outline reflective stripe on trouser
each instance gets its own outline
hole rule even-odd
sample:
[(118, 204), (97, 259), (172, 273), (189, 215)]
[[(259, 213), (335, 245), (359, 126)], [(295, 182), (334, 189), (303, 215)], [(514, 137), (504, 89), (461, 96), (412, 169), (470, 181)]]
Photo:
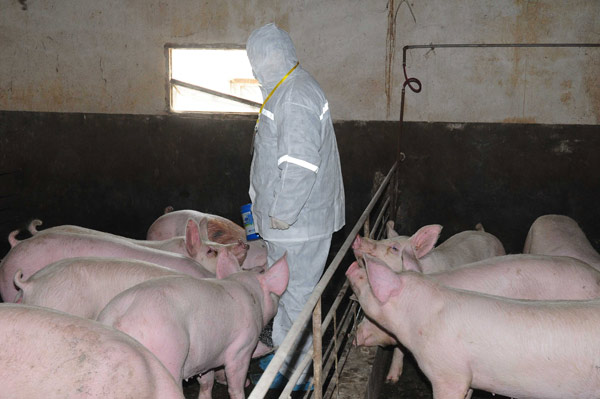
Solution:
[[(321, 277), (325, 267), (331, 243), (332, 235), (320, 239), (308, 241), (283, 242), (273, 241), (265, 241), (267, 245), (269, 266), (271, 265), (287, 251), (287, 260), (290, 271), (290, 281), (286, 290), (280, 299), (277, 313), (273, 321), (273, 329), (272, 338), (275, 346), (279, 346), (302, 310), (307, 301)], [(309, 319), (307, 327), (285, 360), (280, 370), (282, 374), (290, 378), (296, 366), (308, 351), (312, 342), (312, 324)], [(299, 379), (297, 383), (303, 383), (307, 381), (308, 367)]]

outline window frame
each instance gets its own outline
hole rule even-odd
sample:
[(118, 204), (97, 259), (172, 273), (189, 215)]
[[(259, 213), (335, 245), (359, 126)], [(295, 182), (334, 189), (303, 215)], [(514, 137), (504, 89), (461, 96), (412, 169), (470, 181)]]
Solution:
[[(172, 78), (171, 71), (172, 62), (171, 55), (171, 49), (195, 49), (246, 50), (246, 45), (230, 44), (180, 44), (168, 43), (164, 45), (164, 49), (166, 64), (166, 79), (165, 86), (166, 90), (165, 101), (167, 113), (172, 114), (181, 114), (179, 115), (191, 114), (245, 116), (256, 116), (262, 104), (247, 99), (216, 91)], [(179, 86), (220, 97), (247, 105), (253, 106), (258, 109), (254, 112), (211, 111), (177, 111), (172, 108), (173, 101), (172, 92), (173, 85)]]

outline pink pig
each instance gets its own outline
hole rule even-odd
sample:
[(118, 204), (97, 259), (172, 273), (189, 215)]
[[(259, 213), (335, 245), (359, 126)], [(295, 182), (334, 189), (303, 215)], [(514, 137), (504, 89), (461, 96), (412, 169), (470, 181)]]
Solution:
[(13, 280), (17, 270), (21, 270), (25, 279), (45, 266), (58, 260), (66, 258), (89, 256), (137, 259), (173, 269), (197, 278), (214, 277), (214, 274), (207, 270), (203, 265), (188, 257), (177, 254), (141, 246), (119, 239), (108, 237), (50, 232), (44, 233), (40, 233), (19, 243), (9, 251), (0, 264), (0, 294), (5, 302), (13, 302), (17, 293)]
[(536, 219), (530, 228), (526, 239), (523, 252), (525, 253), (564, 256), (570, 256), (583, 261), (587, 263), (596, 269), (600, 271), (600, 255), (594, 248), (575, 220), (567, 216), (561, 215), (545, 215)]
[(95, 320), (99, 313), (113, 297), (131, 287), (145, 281), (155, 278), (173, 275), (182, 275), (176, 271), (150, 263), (131, 259), (126, 259), (91, 257), (62, 259), (46, 266), (32, 275), (26, 280), (22, 280), (19, 271), (15, 276), (15, 284), (19, 289), (16, 299), (17, 303), (46, 307), (68, 313), (72, 315)]
[(445, 287), (428, 276), (410, 271), (397, 274), (381, 262), (367, 262), (367, 274), (354, 262), (349, 268), (346, 274), (364, 312), (393, 335), (412, 352), (420, 368), (432, 383), (434, 399), (462, 399), (471, 395), (470, 387), (508, 396), (538, 399), (566, 399), (597, 398), (600, 391), (600, 372), (597, 367), (600, 356), (600, 341), (597, 336), (600, 325), (600, 300), (572, 301), (523, 301)]
[(185, 399), (181, 389), (166, 369), (153, 354), (135, 340), (119, 331), (96, 322), (43, 308), (10, 304), (0, 304), (0, 395), (4, 398), (53, 399), (71, 398), (76, 399), (135, 398), (158, 399)]
[(149, 228), (147, 234), (147, 240), (164, 240), (184, 234), (187, 221), (191, 219), (199, 223), (203, 220), (207, 221), (208, 240), (222, 244), (236, 243), (241, 240), (249, 246), (248, 252), (245, 260), (240, 262), (243, 269), (251, 269), (255, 267), (266, 266), (267, 262), (267, 252), (266, 245), (262, 239), (246, 241), (246, 234), (245, 229), (228, 219), (217, 215), (204, 213), (193, 210), (179, 210), (166, 213), (158, 218)]
[(377, 241), (362, 237), (358, 235), (352, 245), (357, 260), (365, 254), (381, 259), (395, 271), (412, 270), (428, 273), (445, 270), (458, 266), (488, 258), (506, 254), (503, 245), (495, 236), (484, 231), (476, 230), (463, 231), (452, 236), (438, 246), (434, 248), (442, 228), (440, 225), (429, 225), (421, 227), (412, 237), (399, 236)]
[[(141, 240), (137, 240), (117, 235), (74, 225), (63, 225), (51, 227), (41, 231), (43, 233), (54, 232), (76, 234), (83, 234), (104, 237), (114, 239), (121, 239), (139, 245), (147, 247), (175, 253), (192, 258), (200, 263), (208, 270), (214, 273), (216, 269), (216, 257), (219, 250), (227, 250), (233, 253), (241, 264), (245, 261), (249, 246), (241, 241), (235, 243), (223, 244), (213, 242), (208, 239), (207, 226), (207, 220), (203, 219), (198, 222), (191, 219), (187, 221), (184, 236), (180, 236), (160, 241)], [(36, 228), (43, 223), (38, 219), (34, 219), (30, 224), (28, 228), (29, 232), (33, 235), (40, 233)], [(13, 237), (9, 237), (9, 241), (13, 247), (19, 242)]]
[(163, 240), (182, 235), (184, 234), (187, 221), (190, 219), (198, 221), (206, 220), (208, 228), (208, 236), (211, 241), (222, 243), (227, 243), (236, 242), (240, 239), (245, 240), (246, 236), (245, 229), (237, 224), (226, 218), (217, 215), (205, 213), (193, 210), (179, 210), (166, 213), (156, 219), (148, 229), (147, 236), (147, 240)]
[[(569, 257), (562, 257), (518, 254), (491, 258), (446, 271), (427, 275), (447, 287), (470, 290), (482, 293), (520, 299), (528, 299), (532, 300), (551, 299), (574, 300), (600, 298), (600, 273), (587, 264)], [(396, 345), (395, 339), (384, 332), (375, 324), (365, 318), (357, 330), (356, 344), (365, 346), (382, 345)], [(391, 382), (397, 382), (403, 367), (403, 352), (397, 347), (394, 352), (391, 366), (386, 379)], [(366, 262), (383, 263), (375, 258), (367, 258)]]
[(257, 345), (260, 332), (275, 314), (279, 297), (286, 289), (289, 276), (288, 266), (284, 256), (265, 272), (242, 271), (228, 252), (221, 252), (218, 257), (217, 278), (200, 280), (182, 276), (165, 277), (148, 281), (128, 289), (112, 299), (98, 317), (98, 321), (112, 326), (134, 337), (148, 348), (158, 357), (177, 380), (187, 379), (200, 373), (200, 398), (211, 398), (214, 368), (224, 365), (230, 398), (244, 398), (244, 385), (251, 356)]

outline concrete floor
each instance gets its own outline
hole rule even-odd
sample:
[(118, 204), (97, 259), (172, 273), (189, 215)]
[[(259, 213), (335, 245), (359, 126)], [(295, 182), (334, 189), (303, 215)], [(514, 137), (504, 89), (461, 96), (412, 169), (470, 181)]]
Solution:
[[(185, 399), (197, 399), (199, 391), (199, 385), (196, 379), (191, 379), (183, 383), (183, 388)], [(212, 399), (230, 399), (227, 390), (227, 386), (219, 384), (215, 382), (212, 392)], [(258, 359), (253, 359), (250, 365), (249, 374), (253, 374), (260, 373), (261, 371), (258, 365)], [(279, 390), (269, 390), (264, 399), (277, 399), (282, 392)], [(255, 385), (251, 383), (248, 387), (245, 388), (245, 395), (248, 397)], [(300, 399), (304, 394), (304, 392), (294, 392), (291, 399)]]
[[(371, 399), (433, 399), (430, 383), (420, 370), (414, 358), (409, 354), (405, 354), (403, 374), (396, 384), (388, 384), (376, 381), (372, 377), (370, 382), (369, 377), (375, 362), (383, 362), (383, 364), (376, 364), (383, 372), (382, 376), (385, 376), (391, 356), (376, 357), (376, 348), (353, 348), (340, 378), (339, 393), (333, 396), (343, 399), (362, 399), (367, 398), (366, 393), (371, 383), (371, 392), (375, 392), (374, 396), (370, 396)], [(196, 399), (198, 394), (198, 384), (196, 380), (189, 380), (184, 386), (184, 394), (187, 399)], [(498, 395), (475, 389), (471, 399), (511, 399), (504, 396)], [(227, 386), (215, 384), (213, 390), (213, 399), (228, 399)], [(279, 397), (281, 391), (270, 390), (264, 399), (275, 399)], [(250, 367), (250, 373), (259, 372), (258, 361), (253, 360)], [(294, 392), (291, 399), (299, 399), (303, 397), (304, 392)], [(250, 394), (255, 385), (251, 385), (245, 389), (246, 397)]]

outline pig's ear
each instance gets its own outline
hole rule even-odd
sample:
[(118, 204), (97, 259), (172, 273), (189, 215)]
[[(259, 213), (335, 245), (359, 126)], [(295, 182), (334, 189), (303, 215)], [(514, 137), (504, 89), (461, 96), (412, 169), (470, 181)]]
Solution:
[(286, 289), (289, 279), (289, 267), (287, 261), (287, 252), (278, 260), (263, 274), (259, 275), (266, 287), (269, 292), (272, 292), (279, 296), (281, 296)]
[(241, 266), (241, 263), (242, 265), (247, 255), (249, 249), (249, 245), (242, 240), (240, 238), (236, 243), (230, 244), (229, 249), (236, 257)]
[(219, 280), (227, 277), (242, 270), (235, 256), (229, 251), (225, 250), (220, 250), (217, 257), (216, 276)]
[(382, 261), (373, 257), (368, 256), (365, 258), (368, 279), (374, 295), (382, 303), (386, 303), (391, 297), (399, 294), (401, 290), (401, 282), (399, 276), (394, 272)]
[(406, 245), (402, 250), (401, 256), (402, 258), (402, 262), (403, 270), (415, 271), (422, 273), (422, 269), (418, 260), (415, 254), (413, 247), (410, 245)]
[(197, 255), (199, 246), (201, 242), (199, 231), (199, 227), (196, 221), (192, 219), (188, 219), (186, 226), (185, 245), (188, 253), (193, 259)]
[(440, 233), (442, 229), (442, 225), (429, 225), (421, 227), (410, 239), (411, 244), (414, 250), (414, 253), (417, 259), (419, 259), (431, 251), (434, 247), (436, 243), (439, 238)]
[(355, 249), (356, 249), (360, 248), (362, 241), (361, 235), (357, 234), (352, 244), (352, 248)]
[(198, 221), (198, 228), (200, 240), (204, 242), (208, 242), (210, 241), (208, 235), (208, 220), (205, 216)]
[(394, 221), (391, 220), (386, 223), (386, 228), (387, 238), (389, 238), (398, 237), (399, 235), (395, 229), (394, 231), (395, 223), (394, 225)]

